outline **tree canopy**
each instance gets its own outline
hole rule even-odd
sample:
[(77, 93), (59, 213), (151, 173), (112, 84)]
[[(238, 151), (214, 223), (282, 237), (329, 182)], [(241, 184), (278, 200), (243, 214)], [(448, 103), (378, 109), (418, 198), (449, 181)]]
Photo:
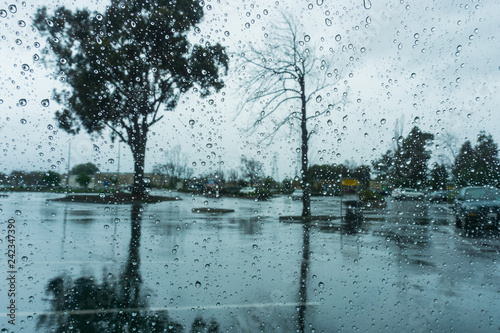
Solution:
[(71, 174), (76, 175), (80, 175), (78, 174), (84, 173), (88, 175), (93, 175), (97, 172), (99, 172), (99, 168), (94, 164), (90, 162), (86, 163), (80, 164), (74, 166), (71, 170)]
[(453, 165), (452, 173), (456, 184), (460, 186), (475, 185), (485, 185), (500, 186), (500, 164), (498, 146), (493, 140), (491, 135), (481, 132), (477, 138), (477, 144), (473, 147), (471, 142), (468, 139), (461, 147)]
[(57, 59), (48, 58), (47, 62), (55, 68), (55, 75), (65, 84), (65, 88), (55, 92), (54, 97), (64, 108), (56, 113), (60, 128), (72, 134), (83, 129), (90, 133), (109, 129), (113, 138), (118, 138), (130, 146), (134, 159), (134, 194), (146, 195), (143, 178), (147, 136), (150, 128), (163, 118), (161, 110), (174, 110), (181, 95), (196, 85), (201, 96), (207, 96), (214, 90), (220, 90), (224, 85), (220, 75), (220, 68), (228, 69), (228, 56), (220, 44), (191, 45), (187, 33), (203, 19), (203, 8), (197, 0), (183, 0), (135, 1), (113, 0), (103, 13), (91, 12), (87, 9), (70, 10), (62, 6), (50, 15), (45, 7), (39, 10), (34, 21), (35, 25), (47, 38), (50, 51)]

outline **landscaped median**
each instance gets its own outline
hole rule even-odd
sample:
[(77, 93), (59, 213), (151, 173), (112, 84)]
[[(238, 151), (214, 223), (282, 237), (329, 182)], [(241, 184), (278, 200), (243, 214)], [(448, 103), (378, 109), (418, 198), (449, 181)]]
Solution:
[(144, 203), (156, 203), (168, 201), (182, 200), (178, 197), (171, 197), (148, 195), (144, 197), (139, 197), (129, 193), (121, 193), (107, 194), (101, 193), (103, 194), (71, 195), (67, 195), (66, 197), (53, 199), (49, 199), (46, 201), (65, 202), (94, 203), (99, 204), (121, 204)]

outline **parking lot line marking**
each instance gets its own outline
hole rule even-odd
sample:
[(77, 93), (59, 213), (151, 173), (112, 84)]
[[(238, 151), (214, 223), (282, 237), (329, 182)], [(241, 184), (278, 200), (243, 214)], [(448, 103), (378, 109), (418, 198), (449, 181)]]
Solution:
[[(308, 302), (304, 303), (292, 302), (286, 303), (259, 303), (239, 304), (217, 305), (193, 306), (168, 307), (154, 308), (129, 308), (121, 309), (117, 308), (100, 310), (98, 309), (94, 309), (70, 311), (50, 311), (37, 314), (40, 315), (47, 315), (51, 316), (56, 315), (84, 315), (95, 314), (133, 312), (165, 312), (186, 311), (190, 311), (194, 309), (199, 310), (215, 310), (238, 309), (263, 308), (276, 307), (287, 307), (310, 306), (319, 306), (320, 302)], [(33, 315), (33, 312), (22, 312), (17, 314), (24, 317)], [(6, 313), (1, 313), (0, 316), (6, 316)]]

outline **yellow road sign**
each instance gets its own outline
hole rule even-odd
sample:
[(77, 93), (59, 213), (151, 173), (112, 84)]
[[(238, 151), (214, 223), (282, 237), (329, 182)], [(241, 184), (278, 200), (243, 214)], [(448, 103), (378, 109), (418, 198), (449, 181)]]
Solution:
[(357, 186), (358, 184), (358, 180), (354, 179), (342, 179), (342, 185), (345, 186)]

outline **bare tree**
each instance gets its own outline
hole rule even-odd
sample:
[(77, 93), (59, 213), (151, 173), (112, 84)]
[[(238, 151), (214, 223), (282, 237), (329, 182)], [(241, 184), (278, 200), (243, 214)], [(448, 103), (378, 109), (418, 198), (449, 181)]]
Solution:
[[(241, 53), (243, 63), (240, 68), (246, 76), (243, 87), (245, 96), (241, 109), (259, 110), (257, 118), (249, 127), (250, 132), (265, 123), (273, 125), (267, 134), (260, 134), (262, 143), (267, 140), (270, 144), (279, 130), (284, 127), (288, 127), (293, 130), (297, 124), (300, 137), (301, 168), (302, 186), (304, 192), (302, 216), (307, 219), (311, 216), (310, 201), (310, 182), (308, 178), (308, 164), (309, 140), (315, 129), (310, 131), (308, 127), (313, 120), (324, 115), (329, 115), (335, 107), (336, 103), (329, 101), (331, 92), (337, 93), (337, 89), (328, 89), (337, 84), (340, 78), (339, 69), (331, 69), (333, 53), (326, 59), (317, 56), (308, 35), (300, 31), (298, 22), (291, 15), (283, 15), (283, 20), (274, 24), (265, 45), (260, 49), (251, 45), (250, 50), (246, 50)], [(308, 112), (311, 106), (311, 102), (315, 102), (313, 112)]]
[[(447, 166), (451, 166), (455, 162), (459, 148), (459, 142), (457, 137), (453, 134), (447, 131), (448, 132), (444, 132), (437, 136), (438, 142), (441, 146), (443, 152), (439, 156), (440, 160), (446, 164)], [(446, 150), (448, 154), (445, 153)]]
[(236, 182), (238, 179), (238, 174), (239, 174), (237, 169), (230, 169), (227, 171), (228, 177), (227, 175), (227, 180), (230, 182)]
[(192, 168), (188, 167), (187, 159), (187, 155), (181, 152), (181, 146), (177, 145), (170, 150), (165, 153), (165, 158), (166, 162), (162, 164), (156, 164), (153, 169), (153, 172), (162, 175), (164, 175), (168, 178), (170, 187), (173, 187), (175, 182), (182, 178), (186, 179), (191, 177), (194, 173)]
[(256, 181), (262, 177), (263, 173), (263, 167), (262, 163), (252, 158), (248, 159), (247, 157), (243, 156), (241, 158), (243, 177), (247, 179), (249, 179), (250, 185), (251, 186), (253, 187)]

